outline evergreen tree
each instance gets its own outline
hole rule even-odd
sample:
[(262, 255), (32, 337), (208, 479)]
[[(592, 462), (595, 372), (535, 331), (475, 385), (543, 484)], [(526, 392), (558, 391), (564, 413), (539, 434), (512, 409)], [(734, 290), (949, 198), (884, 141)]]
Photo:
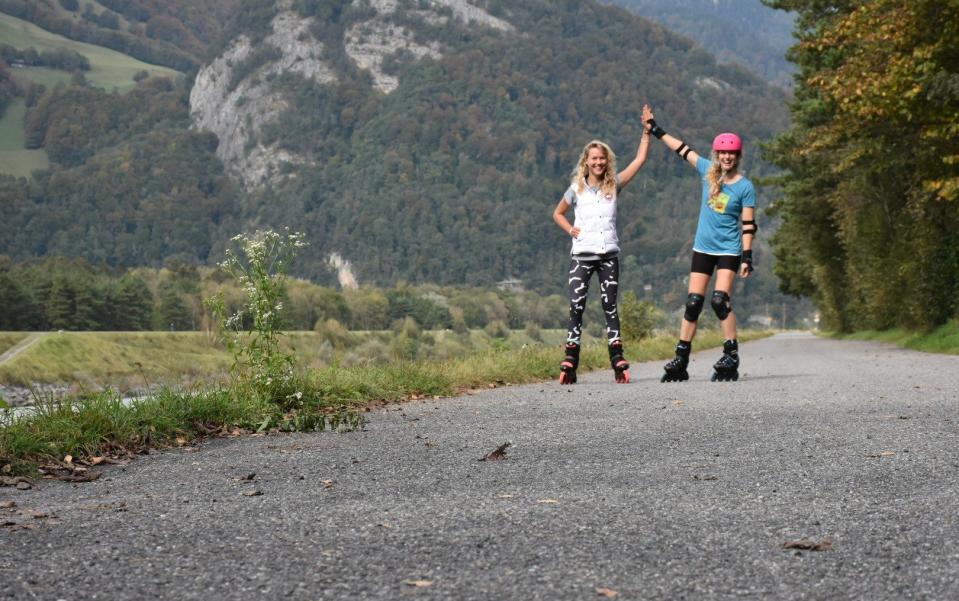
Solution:
[(147, 285), (141, 277), (126, 275), (115, 284), (114, 300), (112, 309), (115, 315), (112, 329), (123, 331), (130, 331), (149, 330), (153, 322), (153, 311), (154, 299)]
[(192, 313), (183, 301), (176, 287), (165, 282), (159, 289), (156, 314), (161, 329), (168, 329), (172, 331), (191, 330), (195, 328)]

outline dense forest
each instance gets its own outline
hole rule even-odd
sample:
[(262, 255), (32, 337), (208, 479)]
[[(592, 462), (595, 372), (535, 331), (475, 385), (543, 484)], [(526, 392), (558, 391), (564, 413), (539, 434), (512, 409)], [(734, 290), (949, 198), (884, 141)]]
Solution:
[[(337, 281), (328, 257), (334, 252), (349, 260), (361, 284), (389, 287), (401, 282), (490, 287), (501, 280), (519, 277), (527, 288), (546, 295), (563, 292), (569, 242), (549, 219), (582, 144), (595, 137), (610, 141), (623, 167), (633, 156), (641, 130), (641, 104), (652, 103), (662, 124), (701, 150), (719, 130), (738, 130), (747, 141), (747, 174), (755, 178), (771, 171), (759, 158), (758, 143), (787, 128), (786, 95), (740, 67), (718, 65), (714, 57), (688, 40), (620, 9), (589, 2), (473, 3), (512, 23), (523, 35), (455, 21), (440, 26), (417, 16), (420, 3), (402, 1), (390, 20), (420, 40), (442, 44), (443, 56), (422, 59), (397, 51), (385, 66), (400, 79), (398, 87), (387, 95), (343, 52), (345, 31), (371, 14), (364, 3), (300, 1), (291, 4), (302, 18), (314, 18), (310, 33), (324, 45), (324, 58), (338, 76), (333, 83), (321, 83), (290, 71), (265, 80), (292, 105), (248, 144), (273, 145), (306, 158), (303, 164), (288, 164), (287, 176), (248, 192), (232, 180), (216, 155), (217, 137), (192, 128), (189, 101), (192, 73), (177, 81), (146, 77), (128, 95), (93, 88), (77, 78), (70, 86), (30, 86), (21, 91), (27, 102), (27, 147), (45, 149), (52, 166), (31, 180), (0, 177), (0, 202), (10, 209), (0, 227), (0, 251), (18, 261), (44, 256), (80, 257), (107, 268), (160, 267), (166, 259), (201, 265), (217, 260), (231, 234), (261, 226), (291, 226), (306, 233), (311, 244), (298, 264), (298, 275), (330, 287)], [(668, 307), (680, 307), (698, 206), (698, 182), (694, 172), (656, 144), (646, 168), (622, 196), (620, 215), (624, 288)], [(225, 25), (196, 27), (190, 33), (207, 45), (207, 60), (239, 34), (262, 40), (277, 9), (267, 2), (239, 2)], [(761, 237), (757, 250), (759, 273), (736, 296), (743, 312), (795, 316), (796, 305), (780, 296), (770, 268), (772, 259)], [(120, 13), (123, 28), (148, 13), (159, 16), (162, 8), (146, 1), (102, 4)], [(258, 61), (270, 60), (268, 53), (236, 68), (248, 78), (263, 78)], [(183, 45), (197, 61), (201, 50)], [(184, 7), (177, 18), (190, 23)]]
[(867, 3), (844, 0), (766, 0), (768, 5), (797, 12), (799, 42), (789, 53), (800, 69), (792, 110), (794, 125), (769, 146), (767, 156), (786, 171), (779, 181), (785, 196), (773, 208), (783, 223), (774, 237), (776, 271), (786, 292), (812, 297), (822, 311), (826, 325), (842, 331), (899, 327), (927, 329), (957, 316), (959, 302), (959, 78), (959, 4), (950, 0), (877, 0)]
[[(245, 297), (237, 282), (217, 267), (200, 267), (170, 258), (159, 268), (113, 269), (95, 266), (82, 259), (54, 257), (18, 262), (0, 255), (0, 330), (69, 330), (76, 331), (205, 330), (213, 328), (212, 314), (203, 301), (222, 292), (229, 314), (243, 309)], [(295, 278), (286, 282), (282, 318), (285, 329), (298, 330), (341, 328), (352, 330), (385, 330), (410, 317), (422, 328), (464, 330), (484, 328), (497, 332), (525, 328), (565, 328), (567, 299), (559, 295), (542, 296), (533, 292), (429, 285), (413, 286), (405, 283), (389, 288), (364, 287), (353, 290), (338, 290)], [(602, 320), (598, 303), (591, 303), (587, 317), (590, 333), (600, 336)]]

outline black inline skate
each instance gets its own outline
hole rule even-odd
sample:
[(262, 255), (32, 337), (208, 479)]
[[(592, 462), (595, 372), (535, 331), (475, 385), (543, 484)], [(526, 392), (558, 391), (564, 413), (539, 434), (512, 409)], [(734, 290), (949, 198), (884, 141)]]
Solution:
[(739, 374), (738, 369), (740, 362), (738, 354), (738, 344), (737, 340), (725, 340), (723, 347), (723, 355), (713, 366), (715, 371), (711, 378), (711, 381), (738, 381)]
[(689, 379), (689, 375), (687, 370), (691, 348), (691, 343), (684, 342), (680, 341), (676, 348), (676, 356), (664, 366), (664, 373), (660, 382), (674, 382), (685, 381)]
[(575, 384), (577, 381), (576, 371), (578, 366), (580, 347), (578, 344), (568, 343), (565, 348), (566, 356), (560, 365), (561, 371), (559, 380), (560, 384), (566, 385)]
[(608, 348), (611, 365), (615, 373), (615, 379), (617, 383), (630, 383), (629, 364), (625, 359), (623, 352), (623, 346), (621, 341), (617, 340), (610, 344)]

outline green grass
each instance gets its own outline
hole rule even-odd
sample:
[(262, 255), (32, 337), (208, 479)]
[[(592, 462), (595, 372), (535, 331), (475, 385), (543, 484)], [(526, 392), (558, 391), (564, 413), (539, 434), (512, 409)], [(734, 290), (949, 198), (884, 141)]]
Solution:
[[(127, 55), (99, 46), (71, 40), (63, 36), (46, 31), (28, 22), (0, 12), (0, 42), (21, 49), (32, 47), (39, 51), (60, 48), (73, 50), (87, 57), (92, 68), (84, 74), (91, 85), (109, 90), (128, 91), (136, 86), (132, 76), (144, 69), (152, 76), (178, 77), (179, 72), (168, 68), (142, 62)], [(26, 108), (23, 99), (15, 99), (0, 118), (0, 172), (19, 177), (30, 177), (33, 171), (49, 168), (49, 162), (46, 152), (41, 149), (25, 149), (24, 119)], [(59, 83), (68, 83), (72, 77), (70, 73), (43, 67), (10, 68), (14, 77), (53, 87)]]
[(830, 336), (843, 339), (876, 341), (889, 343), (902, 347), (926, 352), (946, 354), (959, 354), (959, 321), (955, 319), (930, 332), (917, 332), (895, 329), (884, 331), (864, 331), (851, 334), (841, 334), (831, 333)]
[(24, 118), (26, 114), (25, 101), (21, 98), (16, 98), (7, 108), (0, 120), (0, 172), (20, 177), (29, 177), (34, 170), (45, 169), (50, 165), (45, 151), (41, 149), (31, 150), (24, 149), (25, 139)]
[[(12, 385), (51, 384), (66, 385), (86, 390), (98, 390), (108, 386), (122, 390), (154, 388), (165, 385), (211, 384), (225, 381), (233, 358), (222, 344), (216, 344), (203, 332), (55, 332), (49, 334), (18, 356), (0, 366), (0, 383)], [(566, 332), (559, 330), (541, 330), (541, 340), (532, 340), (521, 330), (511, 332), (509, 338), (491, 340), (483, 330), (473, 330), (462, 335), (449, 331), (426, 332), (421, 339), (418, 358), (424, 363), (443, 364), (469, 356), (474, 358), (492, 350), (500, 352), (528, 347), (548, 349), (547, 354), (553, 354), (549, 368), (555, 371)], [(394, 362), (390, 350), (396, 335), (387, 332), (353, 332), (347, 348), (335, 350), (314, 332), (292, 332), (284, 336), (284, 348), (292, 349), (301, 368), (307, 371), (322, 371), (332, 364), (347, 368)], [(636, 344), (627, 344), (627, 358), (631, 361), (644, 361), (671, 356), (675, 339), (670, 335), (664, 335)], [(703, 330), (697, 335), (697, 349), (722, 343), (718, 331)], [(595, 338), (584, 336), (584, 348), (598, 347), (605, 358), (605, 347)], [(23, 337), (23, 333), (7, 333), (0, 336)], [(744, 341), (753, 334), (747, 331), (741, 337)]]
[(30, 348), (0, 367), (0, 383), (28, 386), (32, 383), (72, 384), (89, 389), (112, 385), (121, 389), (142, 388), (146, 385), (187, 383), (201, 377), (219, 377), (228, 370), (232, 359), (226, 351), (213, 345), (203, 332), (63, 332), (49, 334)]
[[(188, 443), (197, 438), (225, 432), (281, 430), (309, 431), (331, 427), (357, 428), (363, 422), (356, 408), (374, 402), (394, 402), (412, 398), (449, 396), (470, 389), (555, 379), (561, 349), (549, 344), (506, 350), (489, 349), (455, 360), (373, 363), (343, 367), (335, 364), (324, 369), (309, 371), (294, 382), (293, 387), (302, 393), (302, 401), (283, 411), (279, 405), (236, 396), (225, 386), (185, 392), (162, 389), (151, 398), (125, 404), (119, 394), (106, 392), (63, 399), (41, 399), (34, 415), (15, 417), (0, 412), (0, 468), (9, 465), (12, 473), (34, 473), (37, 463), (58, 462), (67, 454), (79, 459), (108, 455), (132, 455), (145, 449)], [(629, 346), (627, 356), (632, 362), (666, 358), (673, 354), (673, 337), (665, 335)], [(605, 344), (596, 343), (584, 346), (580, 359), (581, 372), (609, 368)], [(697, 338), (697, 347), (706, 348), (722, 344), (722, 335), (716, 331), (704, 331)], [(766, 336), (768, 332), (742, 332), (742, 341)]]
[(4, 353), (22, 340), (28, 335), (24, 332), (0, 332), (0, 354)]
[(26, 107), (24, 99), (20, 98), (16, 98), (9, 105), (0, 121), (0, 151), (14, 151), (23, 150), (25, 145), (25, 139), (24, 120), (26, 113)]
[[(176, 77), (180, 73), (168, 68), (146, 63), (119, 52), (95, 45), (71, 40), (65, 37), (42, 29), (28, 22), (0, 12), (0, 39), (6, 44), (22, 49), (33, 47), (40, 51), (47, 49), (64, 48), (78, 52), (89, 59), (92, 68), (85, 75), (88, 82), (95, 86), (110, 90), (115, 87), (122, 92), (133, 88), (137, 84), (132, 80), (134, 73), (145, 69), (152, 76)], [(15, 77), (23, 77), (29, 79), (38, 78), (39, 83), (48, 83), (52, 76), (49, 69), (24, 68), (11, 70)]]

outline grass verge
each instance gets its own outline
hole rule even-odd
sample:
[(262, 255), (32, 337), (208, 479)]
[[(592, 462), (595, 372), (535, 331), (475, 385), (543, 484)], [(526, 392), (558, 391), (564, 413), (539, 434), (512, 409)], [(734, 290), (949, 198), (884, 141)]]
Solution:
[(24, 339), (28, 334), (24, 332), (0, 332), (0, 354), (5, 352)]
[[(375, 402), (395, 402), (413, 398), (446, 396), (481, 387), (534, 382), (555, 378), (561, 351), (553, 346), (531, 346), (512, 350), (490, 350), (459, 359), (436, 362), (397, 362), (344, 367), (337, 365), (309, 372), (296, 382), (304, 400), (293, 410), (282, 411), (276, 404), (235, 397), (227, 388), (188, 391), (160, 390), (150, 398), (126, 401), (117, 393), (107, 392), (58, 400), (53, 398), (39, 399), (34, 413), (16, 418), (10, 412), (0, 419), (0, 470), (12, 474), (35, 474), (38, 465), (63, 464), (64, 456), (82, 460), (104, 456), (131, 455), (148, 449), (182, 445), (206, 436), (259, 431), (312, 431), (324, 429), (354, 429), (362, 425), (361, 408)], [(627, 358), (632, 361), (665, 359), (672, 355), (674, 340), (668, 335), (627, 346)], [(608, 356), (604, 344), (583, 346), (579, 370), (608, 369)], [(698, 349), (721, 345), (720, 332), (704, 331), (697, 338)], [(770, 332), (743, 332), (739, 338), (744, 341), (767, 336)]]
[(959, 320), (954, 319), (939, 327), (929, 332), (918, 332), (896, 329), (881, 331), (864, 331), (851, 334), (843, 334), (831, 333), (826, 335), (835, 338), (853, 340), (864, 340), (890, 343), (905, 348), (927, 352), (945, 354), (959, 354)]

